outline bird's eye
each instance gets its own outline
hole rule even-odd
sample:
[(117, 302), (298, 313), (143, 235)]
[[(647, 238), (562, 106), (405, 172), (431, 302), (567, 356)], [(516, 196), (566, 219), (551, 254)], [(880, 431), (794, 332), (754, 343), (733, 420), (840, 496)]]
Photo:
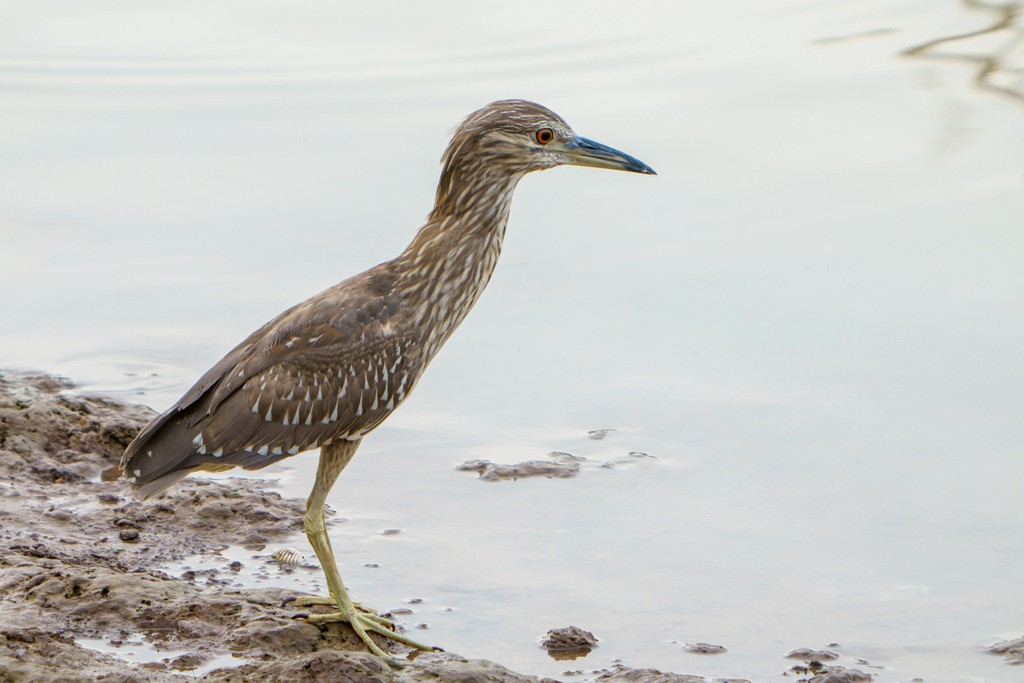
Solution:
[(535, 136), (538, 143), (545, 145), (552, 141), (554, 137), (554, 132), (549, 128), (544, 128), (537, 131)]

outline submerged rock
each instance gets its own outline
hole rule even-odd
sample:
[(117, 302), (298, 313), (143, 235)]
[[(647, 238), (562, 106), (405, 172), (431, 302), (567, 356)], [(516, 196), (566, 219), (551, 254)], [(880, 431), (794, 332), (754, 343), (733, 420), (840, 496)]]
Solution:
[(479, 473), (481, 479), (489, 481), (514, 480), (529, 477), (568, 478), (575, 477), (580, 471), (580, 462), (584, 459), (568, 453), (553, 452), (549, 454), (550, 460), (531, 460), (513, 464), (499, 464), (477, 459), (464, 462), (455, 468), (460, 471), (475, 471)]
[(693, 643), (685, 643), (682, 645), (684, 650), (691, 653), (707, 655), (720, 654), (726, 653), (728, 649), (723, 646), (702, 642), (695, 642)]

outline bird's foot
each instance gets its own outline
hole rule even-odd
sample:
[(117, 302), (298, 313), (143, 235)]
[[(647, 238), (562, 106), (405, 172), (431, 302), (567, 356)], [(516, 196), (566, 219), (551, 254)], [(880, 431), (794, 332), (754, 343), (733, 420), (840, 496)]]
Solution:
[(341, 609), (336, 612), (308, 614), (307, 619), (311, 624), (319, 624), (335, 622), (347, 622), (360, 638), (374, 654), (384, 659), (390, 665), (396, 667), (402, 666), (372, 640), (369, 634), (376, 633), (390, 640), (400, 643), (417, 650), (428, 651), (436, 651), (441, 649), (419, 643), (399, 632), (393, 622), (370, 608), (358, 603), (351, 603), (349, 611), (333, 597), (309, 596), (301, 596), (295, 599), (296, 606), (325, 605)]

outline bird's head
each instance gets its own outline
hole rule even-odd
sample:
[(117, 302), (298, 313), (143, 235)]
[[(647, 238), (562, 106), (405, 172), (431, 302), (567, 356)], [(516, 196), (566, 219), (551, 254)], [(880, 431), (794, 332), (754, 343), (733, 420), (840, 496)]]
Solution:
[(457, 128), (442, 160), (445, 167), (463, 166), (465, 171), (486, 173), (501, 172), (516, 175), (561, 165), (573, 165), (599, 167), (648, 174), (656, 173), (648, 165), (620, 151), (577, 135), (560, 116), (543, 106), (524, 100), (500, 100), (492, 103), (469, 115)]

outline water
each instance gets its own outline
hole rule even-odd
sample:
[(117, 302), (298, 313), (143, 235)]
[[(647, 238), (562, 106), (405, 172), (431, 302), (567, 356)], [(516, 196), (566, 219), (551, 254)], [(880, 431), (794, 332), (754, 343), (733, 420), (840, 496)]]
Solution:
[[(122, 640), (114, 641), (103, 638), (90, 638), (76, 637), (75, 641), (79, 646), (117, 657), (130, 663), (141, 664), (172, 660), (181, 655), (187, 654), (190, 650), (159, 649), (140, 634), (134, 634)], [(212, 657), (193, 669), (179, 670), (179, 674), (187, 676), (198, 677), (217, 669), (239, 667), (247, 662), (228, 653)]]
[[(363, 446), (330, 499), (347, 521), (331, 528), (344, 573), (357, 599), (387, 609), (421, 597), (412, 618), (430, 625), (419, 637), (458, 652), (546, 676), (624, 662), (712, 676), (779, 677), (791, 648), (840, 642), (840, 652), (880, 665), (878, 681), (1020, 681), (1020, 672), (981, 650), (986, 644), (1024, 632), (1022, 454), (1024, 184), (1021, 25), (934, 47), (952, 59), (900, 56), (917, 44), (983, 29), (997, 16), (950, 2), (521, 3), (514, 9), (454, 3), (404, 3), (380, 9), (313, 2), (287, 7), (271, 3), (22, 4), (0, 28), (0, 286), (3, 290), (0, 367), (35, 367), (63, 373), (97, 390), (164, 408), (239, 339), (283, 308), (401, 250), (428, 211), (445, 138), (460, 117), (494, 98), (526, 97), (552, 106), (582, 134), (637, 155), (660, 173), (654, 178), (570, 167), (530, 176), (518, 190), (505, 251), (489, 290), (405, 406)], [(516, 463), (556, 449), (590, 458), (578, 479), (487, 483), (452, 468), (470, 457)], [(587, 659), (555, 663), (536, 645), (546, 629), (572, 623), (594, 632), (601, 644)], [(316, 459), (307, 453), (269, 471), (288, 494), (306, 495)], [(990, 80), (1010, 92), (974, 87), (979, 54), (1002, 60)], [(711, 658), (685, 653), (679, 642), (722, 643), (730, 652)], [(657, 459), (604, 470), (596, 464), (643, 450)], [(617, 428), (602, 442), (586, 438), (594, 428)]]

